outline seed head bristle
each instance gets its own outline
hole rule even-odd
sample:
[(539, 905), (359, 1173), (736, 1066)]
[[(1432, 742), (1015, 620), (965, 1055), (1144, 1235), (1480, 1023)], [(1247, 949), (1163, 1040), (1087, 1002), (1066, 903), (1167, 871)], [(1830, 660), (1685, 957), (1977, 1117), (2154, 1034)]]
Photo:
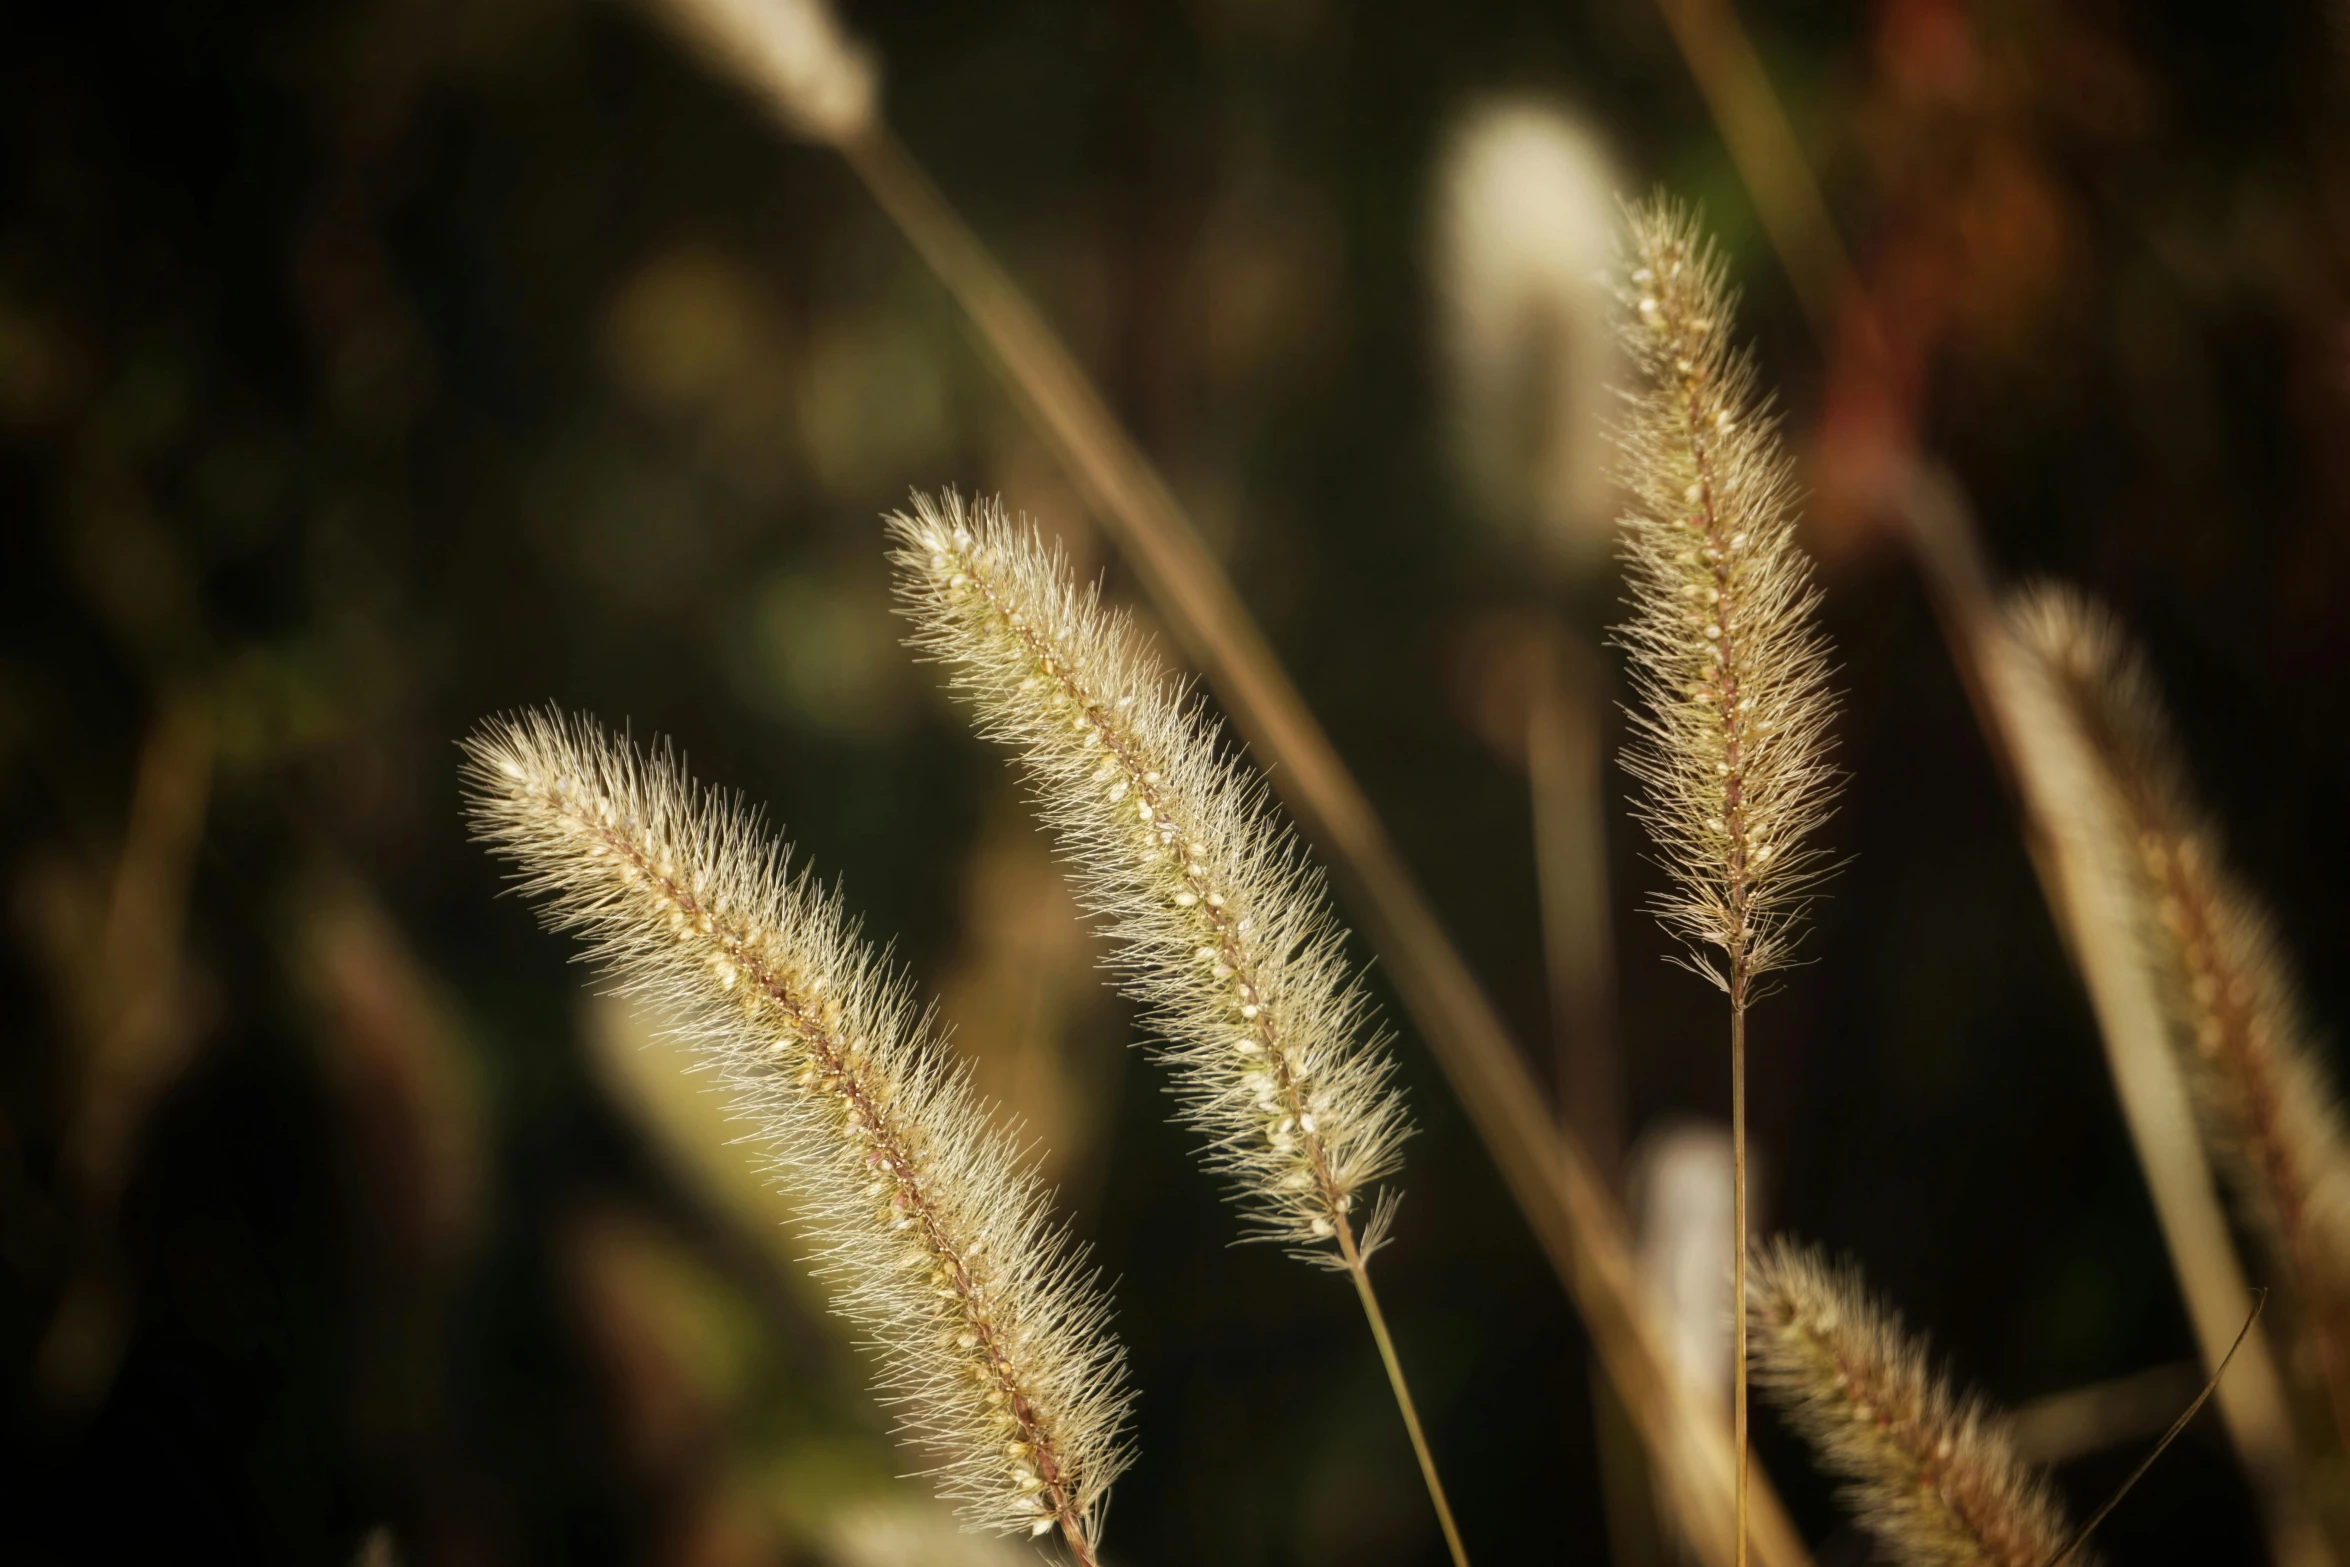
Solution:
[(1638, 374), (1617, 434), (1631, 508), (1621, 521), (1633, 616), (1616, 636), (1629, 653), (1637, 696), (1625, 762), (1644, 787), (1638, 810), (1675, 885), (1653, 905), (1665, 925), (1688, 944), (1693, 965), (1731, 991), (1786, 962), (1807, 897), (1828, 865), (1808, 840), (1830, 813), (1838, 776), (1826, 759), (1833, 711), (1827, 648), (1813, 621), (1818, 598), (1809, 562), (1794, 541), (1794, 471), (1748, 357), (1731, 346), (1735, 302), (1722, 261), (1690, 215), (1659, 201), (1631, 213), (1630, 268), (1621, 285), (1624, 342)]
[(1358, 1212), (1359, 1197), (1396, 1168), (1408, 1126), (1389, 1058), (1344, 955), (1344, 933), (1329, 911), (1319, 876), (1265, 798), (1262, 783), (1223, 754), (1216, 725), (1155, 656), (1127, 616), (1107, 610), (1027, 524), (1012, 524), (995, 501), (969, 505), (952, 491), (890, 518), (901, 597), (916, 627), (915, 646), (953, 666), (952, 687), (976, 707), (985, 733), (1018, 751), (1088, 905), (1115, 939), (1127, 990), (1150, 1008), (1187, 1122), (1206, 1136), (1205, 1161), (1228, 1177), (1256, 1236), (1287, 1243), (1304, 1256), (1343, 1267), (1332, 1245), (1344, 1237), (1366, 1256), (1384, 1235), (1390, 1202)]
[(1086, 1560), (1109, 1484), (1129, 1459), (1122, 1432), (1128, 1402), (1122, 1351), (1108, 1330), (1109, 1302), (1011, 1133), (993, 1120), (905, 980), (860, 940), (838, 897), (789, 869), (789, 853), (738, 798), (697, 787), (666, 749), (644, 754), (587, 720), (544, 711), (488, 721), (465, 743), (468, 802), (476, 834), (514, 865), (549, 927), (578, 934), (590, 960), (617, 989), (655, 1012), (712, 1065), (732, 1111), (769, 1150), (777, 1180), (796, 1200), (836, 1309), (871, 1336), (879, 1387), (907, 1440), (935, 1460), (935, 1482), (969, 1526), (1009, 1533), (1063, 1533)]
[(1748, 1303), (1754, 1379), (1812, 1447), (1823, 1468), (1847, 1481), (1844, 1495), (1863, 1527), (1904, 1567), (2045, 1567), (2072, 1537), (2045, 1479), (2015, 1454), (2005, 1423), (1979, 1396), (1959, 1392), (1931, 1369), (1926, 1348), (1906, 1333), (1898, 1315), (1869, 1297), (1855, 1271), (1829, 1268), (1815, 1252), (1782, 1240), (1760, 1249), (1750, 1268)]

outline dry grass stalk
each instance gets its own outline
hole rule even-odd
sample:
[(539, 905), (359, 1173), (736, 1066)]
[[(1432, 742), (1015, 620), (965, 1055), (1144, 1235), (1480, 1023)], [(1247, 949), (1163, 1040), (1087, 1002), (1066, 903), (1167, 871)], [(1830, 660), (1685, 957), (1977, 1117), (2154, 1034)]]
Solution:
[(2051, 1467), (2127, 1443), (2153, 1438), (2173, 1422), (2178, 1411), (2194, 1399), (2205, 1378), (2193, 1360), (2181, 1360), (2037, 1397), (2015, 1408), (2010, 1421), (2012, 1443), (2017, 1453), (2031, 1463)]
[(2100, 764), (2105, 785), (2136, 848), (2133, 883), (2139, 933), (2154, 969), (2172, 1044), (2184, 1067), (2205, 1136), (2238, 1204), (2270, 1254), (2272, 1274), (2289, 1286), (2303, 1351), (2287, 1361), (2312, 1371), (2334, 1416), (2336, 1443), (2350, 1439), (2350, 1148), (2345, 1147), (2337, 1096), (2325, 1077), (2274, 922), (2225, 861), (2218, 828), (2197, 800), (2151, 671), (2112, 618), (2061, 588), (2045, 586), (2019, 594), (2011, 603), (2010, 621), (2019, 640), (2043, 661)]
[(1756, 1256), (1746, 1298), (1755, 1351), (1754, 1377), (1813, 1448), (1824, 1468), (1845, 1480), (1848, 1504), (1893, 1560), (1907, 1567), (2049, 1567), (2073, 1538), (2060, 1507), (2043, 1478), (2015, 1454), (2005, 1423), (1979, 1396), (1958, 1391), (1930, 1368), (1926, 1349), (1906, 1333), (1897, 1314), (1870, 1298), (1855, 1272), (1830, 1268), (1809, 1250), (1780, 1240)]
[(1614, 1013), (1614, 950), (1606, 840), (1610, 801), (1602, 720), (1606, 708), (1605, 671), (1597, 656), (1553, 620), (1529, 637), (1523, 656), (1526, 668), (1525, 748), (1545, 964), (1558, 1062), (1557, 1092), (1562, 1121), (1573, 1128), (1601, 1171), (1620, 1181), (1626, 1141), (1623, 1069)]
[(992, 501), (971, 509), (953, 492), (890, 518), (901, 594), (917, 627), (915, 644), (953, 667), (953, 686), (975, 706), (984, 729), (1019, 752), (1088, 906), (1114, 938), (1128, 991), (1150, 1008), (1187, 1122), (1205, 1137), (1204, 1161), (1227, 1179), (1255, 1234), (1351, 1276), (1367, 1315), (1454, 1560), (1466, 1556), (1366, 1270), (1393, 1213), (1392, 1194), (1362, 1202), (1398, 1165), (1408, 1126), (1391, 1067), (1320, 882), (1257, 780), (1224, 755), (1218, 733), (1126, 616), (1107, 611), (1029, 527), (1013, 525)]
[[(1748, 361), (1730, 343), (1734, 304), (1722, 261), (1687, 214), (1657, 203), (1633, 212), (1625, 339), (1639, 376), (1621, 432), (1624, 478), (1633, 503), (1623, 525), (1633, 616), (1618, 636), (1630, 654), (1637, 697), (1626, 764), (1644, 788), (1637, 808), (1674, 883), (1653, 905), (1662, 923), (1685, 942), (1690, 966), (1724, 990), (1731, 1010), (1734, 1298), (1743, 1298), (1746, 1260), (1745, 1019), (1759, 980), (1787, 962), (1799, 919), (1826, 863), (1808, 839), (1830, 812), (1838, 776), (1825, 760), (1833, 705), (1810, 565), (1793, 540), (1793, 472)], [(1743, 1318), (1736, 1334), (1734, 1411), (1740, 1562), (1745, 1560), (1747, 1410)]]
[(1109, 1302), (1064, 1231), (1013, 1132), (992, 1120), (904, 980), (859, 939), (838, 898), (788, 868), (788, 853), (741, 802), (698, 788), (666, 752), (642, 754), (587, 721), (538, 712), (483, 725), (467, 743), (467, 783), (476, 833), (516, 866), (549, 926), (583, 936), (589, 958), (622, 992), (659, 1011), (699, 1052), (794, 1194), (837, 1310), (870, 1334), (902, 1435), (936, 1459), (935, 1482), (970, 1526), (1005, 1533), (1061, 1533), (1076, 1560), (1091, 1567), (1106, 1488), (1126, 1462), (1124, 1356), (1107, 1329)]

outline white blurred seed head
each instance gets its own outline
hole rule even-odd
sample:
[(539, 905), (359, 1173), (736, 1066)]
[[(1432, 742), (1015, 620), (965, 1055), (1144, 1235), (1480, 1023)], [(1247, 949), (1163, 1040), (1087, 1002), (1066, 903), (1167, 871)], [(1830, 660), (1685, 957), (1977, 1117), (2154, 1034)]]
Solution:
[(1617, 353), (1605, 273), (1613, 258), (1618, 207), (1608, 158), (1596, 135), (1554, 106), (1536, 100), (1506, 100), (1479, 105), (1462, 116), (1449, 139), (1438, 180), (1435, 219), (1443, 341), (1450, 375), (1456, 457), (1478, 505), (1498, 528), (1524, 535), (1559, 568), (1580, 574), (1604, 566), (1612, 539), (1610, 453), (1607, 430)]
[(862, 132), (876, 116), (879, 94), (878, 71), (868, 51), (844, 33), (826, 0), (661, 0), (661, 9), (710, 62), (760, 93), (795, 132), (824, 142), (844, 142)]
[(1733, 1282), (1728, 1260), (1734, 1248), (1733, 1151), (1729, 1128), (1713, 1122), (1677, 1121), (1644, 1134), (1631, 1159), (1631, 1203), (1636, 1227), (1639, 1268), (1683, 1386), (1706, 1407), (1725, 1411), (1730, 1405), (1733, 1364)]

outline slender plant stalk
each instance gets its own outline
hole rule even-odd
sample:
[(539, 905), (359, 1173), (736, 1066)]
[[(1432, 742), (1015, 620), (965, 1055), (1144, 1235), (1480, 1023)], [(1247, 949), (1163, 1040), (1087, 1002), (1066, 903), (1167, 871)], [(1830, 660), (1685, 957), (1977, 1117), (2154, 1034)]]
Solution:
[[(1730, 1443), (1679, 1384), (1642, 1299), (1623, 1213), (1585, 1149), (1542, 1111), (1543, 1098), (1498, 1012), (1452, 944), (1356, 782), (1303, 702), (1203, 538), (1047, 325), (874, 113), (827, 136), (968, 315), (993, 367), (1133, 567), (1186, 654), (1207, 678), (1244, 739), (1267, 762), (1274, 785), (1354, 898), (1367, 936), (1584, 1323), (1671, 1491), (1692, 1545), (1709, 1567), (1726, 1567), (1732, 1556)], [(1809, 1554), (1767, 1485), (1752, 1492), (1752, 1539), (1766, 1567), (1807, 1567)], [(745, 38), (726, 62), (770, 98), (788, 92), (799, 71), (768, 68), (779, 39)], [(819, 116), (784, 110), (782, 120), (803, 134)]]
[(2012, 1431), (2018, 1453), (2034, 1462), (2051, 1467), (2159, 1433), (2203, 1381), (2198, 1363), (2184, 1358), (2041, 1396), (2015, 1408)]
[(551, 926), (585, 935), (590, 960), (623, 991), (652, 1006), (709, 1064), (798, 1203), (838, 1311), (871, 1334), (879, 1381), (907, 1440), (937, 1460), (930, 1474), (970, 1527), (1002, 1533), (1059, 1534), (1079, 1567), (1093, 1567), (1106, 1488), (1127, 1461), (1124, 1353), (1107, 1331), (1108, 1301), (1081, 1250), (1054, 1221), (1033, 1161), (975, 1095), (907, 983), (858, 939), (838, 899), (788, 868), (788, 854), (740, 802), (696, 787), (666, 752), (642, 755), (589, 722), (536, 713), (484, 725), (467, 744), (467, 784), (476, 833), (516, 866)]
[(2078, 1529), (2067, 1544), (2045, 1563), (2043, 1567), (2060, 1567), (2077, 1556), (2088, 1539), (2186, 1429), (2216, 1391), (2243, 1344), (2251, 1334), (2267, 1301), (2268, 1293), (2265, 1289), (2254, 1292), (2252, 1311), (2233, 1342), (2193, 1400), (2172, 1421), (2155, 1444), (2105, 1502)]
[(1620, 1180), (1625, 1146), (1623, 1069), (1613, 1013), (1613, 969), (1600, 720), (1605, 701), (1598, 661), (1560, 621), (1549, 620), (1527, 638), (1528, 693), (1525, 747), (1546, 973), (1550, 993), (1561, 1119), (1574, 1130), (1602, 1172)]
[[(1734, 1249), (1733, 1300), (1744, 1301), (1748, 1279), (1749, 1191), (1746, 1139), (1746, 1085), (1745, 1008), (1742, 995), (1732, 1000), (1733, 1243)], [(1744, 1311), (1734, 1315), (1733, 1439), (1737, 1465), (1735, 1506), (1738, 1534), (1738, 1563), (1743, 1567), (1747, 1557), (1748, 1491), (1750, 1468), (1748, 1357), (1748, 1325)]]
[[(1730, 1009), (1734, 1194), (1734, 1297), (1742, 1300), (1747, 1268), (1746, 1019), (1759, 980), (1787, 961), (1800, 914), (1826, 866), (1807, 840), (1830, 812), (1837, 776), (1824, 757), (1833, 709), (1809, 563), (1793, 543), (1791, 466), (1756, 388), (1752, 362), (1733, 351), (1729, 330), (1734, 307), (1723, 264), (1688, 215), (1660, 203), (1632, 213), (1625, 339), (1639, 375), (1621, 434), (1624, 477), (1633, 505), (1623, 525), (1634, 616), (1618, 635), (1629, 652), (1639, 700), (1626, 765), (1643, 787), (1637, 808), (1672, 879), (1652, 906), (1666, 928), (1684, 942), (1688, 965), (1724, 990)], [(1744, 1317), (1734, 1331), (1737, 1561), (1746, 1553), (1747, 1421)]]
[(1341, 1229), (1339, 1236), (1343, 1256), (1366, 1317), (1452, 1559), (1465, 1567), (1466, 1553), (1449, 1501), (1443, 1488), (1409, 1388), (1362, 1255), (1351, 1230)]
[(1367, 1260), (1383, 1241), (1395, 1204), (1386, 1193), (1357, 1221), (1357, 1200), (1397, 1167), (1407, 1124), (1391, 1066), (1319, 883), (1254, 778), (1221, 754), (1218, 735), (1125, 617), (1108, 613), (1028, 527), (1012, 525), (992, 502), (970, 509), (952, 492), (891, 519), (901, 596), (916, 626), (915, 645), (951, 666), (953, 688), (972, 702), (986, 731), (1018, 751), (1088, 905), (1113, 935), (1129, 991), (1150, 1008), (1187, 1122), (1206, 1137), (1206, 1162), (1229, 1180), (1253, 1232), (1353, 1276), (1450, 1550), (1463, 1567), (1467, 1558), (1369, 1280)]

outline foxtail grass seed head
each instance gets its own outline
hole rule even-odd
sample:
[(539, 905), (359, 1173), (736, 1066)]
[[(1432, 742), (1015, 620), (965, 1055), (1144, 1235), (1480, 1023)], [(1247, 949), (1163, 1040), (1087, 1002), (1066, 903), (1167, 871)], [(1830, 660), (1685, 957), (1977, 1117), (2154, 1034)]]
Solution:
[(789, 869), (789, 852), (739, 799), (697, 786), (667, 750), (643, 753), (589, 721), (547, 711), (488, 721), (467, 741), (465, 778), (475, 833), (519, 870), (519, 883), (550, 927), (580, 936), (588, 959), (619, 991), (658, 1014), (709, 1063), (734, 1112), (771, 1153), (776, 1179), (795, 1196), (836, 1309), (871, 1336), (879, 1386), (907, 1441), (933, 1458), (936, 1486), (971, 1527), (1039, 1536), (1060, 1528), (1086, 1561), (1109, 1484), (1129, 1458), (1122, 1433), (1128, 1402), (1122, 1351), (1108, 1330), (1109, 1303), (1083, 1255), (1051, 1217), (1048, 1198), (1013, 1135), (990, 1117), (907, 982), (860, 940), (838, 897)]
[(2243, 1215), (2268, 1250), (2272, 1277), (2288, 1285), (2289, 1320), (2311, 1341), (2293, 1361), (2325, 1382), (2341, 1439), (2350, 1439), (2350, 1145), (2282, 943), (2267, 910), (2228, 864), (2218, 827), (2197, 798), (2157, 684), (2145, 660), (2111, 616), (2064, 588), (2043, 584), (2013, 596), (2007, 618), (2015, 639), (2042, 670), (2093, 759), (2092, 785), (2102, 797), (2084, 805), (2114, 819), (2116, 836), (2125, 847), (2116, 897), (2126, 909), (2157, 984), (2166, 1027), (2194, 1100), (2201, 1129)]
[(1114, 937), (1127, 990), (1150, 1008), (1187, 1122), (1206, 1137), (1204, 1159), (1229, 1179), (1255, 1234), (1339, 1267), (1347, 1238), (1366, 1256), (1381, 1240), (1391, 1205), (1359, 1206), (1369, 1188), (1396, 1169), (1408, 1122), (1318, 875), (1266, 800), (1263, 784), (1223, 754), (1216, 725), (1154, 655), (1127, 615), (1108, 611), (1027, 524), (1012, 524), (995, 501), (969, 505), (952, 491), (890, 518), (901, 596), (916, 627), (915, 645), (953, 667), (953, 687), (976, 707), (985, 732), (1020, 753), (1087, 903)]
[(2045, 1567), (2071, 1538), (2066, 1521), (2044, 1478), (2015, 1454), (2004, 1421), (1978, 1396), (1957, 1391), (1930, 1367), (1926, 1346), (1906, 1333), (1897, 1314), (1870, 1298), (1854, 1271), (1828, 1267), (1816, 1252), (1782, 1240), (1759, 1249), (1748, 1279), (1748, 1310), (1754, 1379), (1830, 1472), (1847, 1481), (1844, 1495), (1861, 1523), (1901, 1567)]
[(868, 51), (844, 31), (827, 0), (659, 0), (674, 25), (716, 67), (763, 96), (792, 131), (818, 141), (838, 143), (853, 140), (872, 125), (878, 110), (878, 71)]
[(1692, 964), (1743, 1002), (1746, 983), (1787, 962), (1798, 919), (1827, 862), (1809, 840), (1830, 813), (1839, 776), (1826, 759), (1833, 711), (1827, 648), (1813, 621), (1818, 598), (1809, 562), (1794, 541), (1794, 473), (1750, 358), (1732, 347), (1733, 296), (1722, 259), (1687, 213), (1659, 201), (1631, 213), (1628, 275), (1622, 280), (1623, 340), (1637, 372), (1617, 434), (1630, 508), (1621, 523), (1633, 615), (1616, 635), (1629, 654), (1638, 699), (1625, 763), (1644, 787), (1638, 810), (1675, 885), (1655, 903), (1660, 919), (1689, 946)]
[(1497, 528), (1534, 534), (1533, 542), (1562, 567), (1580, 573), (1604, 564), (1612, 535), (1607, 430), (1618, 355), (1606, 275), (1613, 258), (1618, 206), (1609, 162), (1596, 135), (1547, 101), (1519, 99), (1481, 104), (1465, 114), (1451, 134), (1439, 177), (1435, 215), (1439, 307), (1452, 390), (1454, 442), (1461, 473), (1480, 508)]

